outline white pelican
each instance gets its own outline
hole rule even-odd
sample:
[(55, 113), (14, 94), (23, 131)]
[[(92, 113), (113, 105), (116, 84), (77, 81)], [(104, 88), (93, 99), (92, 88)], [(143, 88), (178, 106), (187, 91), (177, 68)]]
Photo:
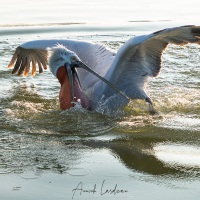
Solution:
[[(32, 67), (31, 75), (34, 76), (36, 72), (36, 64), (39, 69), (39, 73), (46, 69), (48, 64), (53, 75), (57, 77), (61, 85), (60, 96), (60, 108), (64, 110), (73, 106), (75, 101), (80, 100), (82, 107), (95, 110), (98, 107), (99, 101), (104, 101), (109, 109), (113, 110), (127, 104), (130, 99), (143, 99), (150, 104), (150, 112), (154, 113), (153, 105), (151, 100), (146, 93), (144, 89), (149, 77), (155, 77), (159, 74), (161, 67), (161, 56), (168, 44), (185, 45), (189, 43), (193, 43), (200, 44), (200, 26), (182, 26), (180, 27), (170, 28), (162, 30), (146, 35), (136, 36), (129, 39), (126, 43), (121, 46), (117, 52), (103, 45), (90, 42), (70, 40), (37, 40), (24, 43), (17, 47), (8, 67), (14, 66), (12, 73), (25, 76), (29, 75), (30, 67)], [(50, 55), (48, 60), (48, 51), (50, 51)]]

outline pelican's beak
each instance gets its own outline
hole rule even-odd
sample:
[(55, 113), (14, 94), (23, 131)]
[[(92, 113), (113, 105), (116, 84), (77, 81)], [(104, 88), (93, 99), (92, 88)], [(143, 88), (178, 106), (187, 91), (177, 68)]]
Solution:
[(59, 67), (56, 75), (61, 85), (60, 94), (59, 93), (60, 108), (63, 110), (68, 109), (73, 106), (71, 102), (72, 102), (71, 98), (71, 94), (70, 89), (69, 79), (68, 77), (64, 66), (60, 66), (62, 67)]
[(80, 61), (76, 61), (75, 64), (71, 65), (75, 67), (80, 67), (86, 70), (94, 75), (100, 79), (104, 82), (114, 90), (118, 93), (120, 94), (127, 99), (130, 100), (130, 98), (128, 97), (114, 86), (114, 85), (104, 78), (98, 74), (82, 62)]
[(65, 65), (60, 67), (59, 68), (56, 75), (61, 85), (60, 95), (59, 96), (60, 104), (60, 108), (63, 110), (68, 109), (71, 107), (73, 107), (75, 102), (79, 99), (81, 100), (81, 104), (84, 108), (91, 109), (90, 101), (81, 89), (81, 88), (77, 73), (76, 68), (82, 68), (93, 74), (104, 82), (116, 91), (122, 95), (126, 98), (130, 99), (120, 91), (113, 85), (108, 81), (95, 72), (86, 65), (80, 61), (76, 61), (69, 65), (70, 64), (65, 63)]
[(59, 68), (56, 75), (61, 85), (60, 96), (59, 94), (60, 108), (63, 110), (69, 109), (75, 105), (74, 103), (80, 98), (81, 100), (83, 97), (83, 107), (89, 107), (89, 105), (85, 95), (83, 95), (83, 93), (81, 89), (77, 73), (75, 68), (67, 64), (66, 64), (63, 66), (59, 67)]

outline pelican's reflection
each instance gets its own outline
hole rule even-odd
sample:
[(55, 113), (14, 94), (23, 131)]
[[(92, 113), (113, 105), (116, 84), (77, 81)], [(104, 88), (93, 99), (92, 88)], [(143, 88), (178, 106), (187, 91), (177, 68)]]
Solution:
[(167, 134), (163, 135), (163, 138), (159, 137), (156, 138), (156, 134), (152, 134), (152, 139), (150, 136), (146, 138), (144, 137), (138, 138), (134, 136), (129, 138), (116, 140), (107, 143), (98, 141), (94, 141), (84, 142), (84, 144), (93, 148), (107, 148), (115, 154), (121, 161), (127, 167), (132, 170), (135, 170), (142, 173), (153, 175), (171, 175), (175, 177), (193, 176), (197, 177), (199, 173), (200, 165), (200, 150), (197, 140), (194, 138), (198, 137), (198, 133), (193, 133), (193, 142), (188, 140), (191, 139), (191, 135), (182, 133), (182, 137), (184, 137), (184, 141), (178, 140), (177, 134), (175, 137), (172, 135), (175, 135), (173, 130), (168, 130)]

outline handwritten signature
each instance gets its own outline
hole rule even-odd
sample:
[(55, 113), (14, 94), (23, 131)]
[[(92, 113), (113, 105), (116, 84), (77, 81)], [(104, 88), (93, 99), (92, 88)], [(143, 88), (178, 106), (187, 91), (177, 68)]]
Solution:
[(84, 193), (88, 193), (92, 195), (97, 194), (102, 195), (100, 196), (109, 195), (114, 195), (128, 193), (128, 190), (122, 189), (118, 189), (118, 184), (114, 184), (116, 185), (112, 188), (105, 188), (105, 181), (104, 179), (101, 185), (99, 191), (97, 185), (98, 184), (94, 184), (94, 186), (92, 188), (88, 189), (89, 188), (85, 189), (84, 188), (84, 184), (83, 182), (79, 182), (77, 186), (73, 189), (72, 190), (73, 194), (72, 195), (72, 199), (76, 198), (74, 197), (78, 195), (80, 196), (84, 194)]

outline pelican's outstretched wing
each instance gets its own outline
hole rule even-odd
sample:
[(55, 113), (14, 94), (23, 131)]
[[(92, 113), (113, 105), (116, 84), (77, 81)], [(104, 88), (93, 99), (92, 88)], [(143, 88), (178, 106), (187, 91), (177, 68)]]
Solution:
[(200, 44), (200, 26), (183, 26), (181, 27), (171, 28), (162, 30), (148, 35), (138, 36), (132, 38), (127, 41), (119, 50), (113, 62), (111, 67), (106, 75), (107, 78), (120, 90), (126, 93), (127, 96), (134, 99), (144, 99), (148, 97), (144, 91), (145, 82), (146, 84), (148, 77), (155, 77), (159, 74), (161, 67), (161, 57), (163, 52), (167, 46), (169, 44), (184, 45), (190, 43), (195, 43)]
[[(34, 76), (36, 72), (36, 65), (39, 69), (39, 73), (46, 69), (48, 64), (47, 61), (48, 53), (47, 48), (53, 47), (57, 45), (62, 45), (74, 52), (78, 55), (81, 60), (100, 75), (104, 76), (110, 66), (111, 65), (116, 54), (116, 52), (111, 49), (104, 46), (104, 45), (95, 43), (75, 40), (67, 40), (52, 39), (48, 40), (36, 40), (27, 42), (23, 44), (16, 48), (15, 52), (8, 66), (10, 69), (14, 64), (13, 74), (16, 73), (19, 75), (27, 76), (32, 67), (31, 75)], [(83, 89), (87, 89), (95, 84), (99, 79), (95, 76), (85, 70), (79, 69), (79, 78)]]

